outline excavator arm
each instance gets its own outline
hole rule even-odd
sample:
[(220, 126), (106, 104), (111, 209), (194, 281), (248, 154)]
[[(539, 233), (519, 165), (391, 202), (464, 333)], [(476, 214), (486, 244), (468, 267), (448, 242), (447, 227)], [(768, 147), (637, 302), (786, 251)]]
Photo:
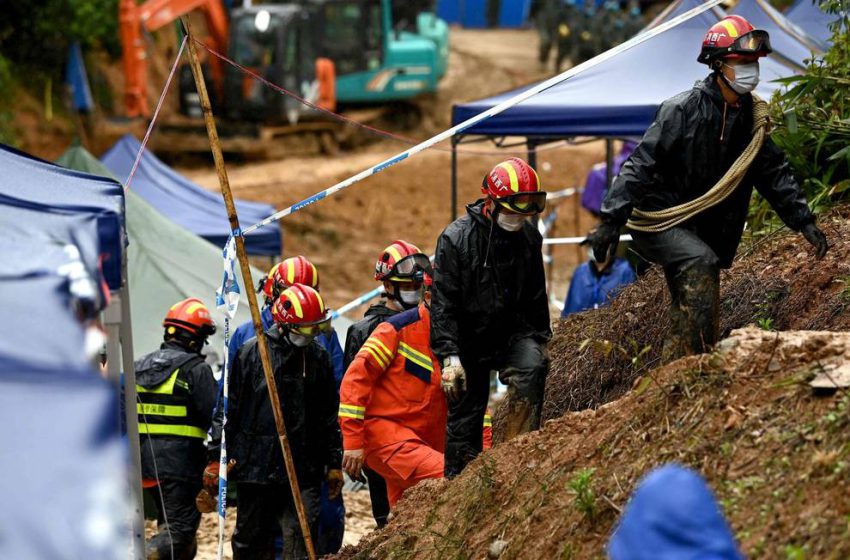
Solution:
[[(155, 31), (196, 9), (204, 14), (209, 35), (208, 44), (216, 51), (226, 54), (228, 39), (229, 23), (227, 15), (220, 0), (149, 0), (140, 5), (134, 0), (120, 0), (119, 11), (120, 38), (122, 44), (125, 81), (125, 109), (129, 117), (150, 116), (150, 109), (147, 99), (147, 56), (142, 34), (143, 29), (149, 32)], [(223, 88), (223, 64), (218, 58), (211, 58), (210, 63), (214, 85), (219, 93)]]

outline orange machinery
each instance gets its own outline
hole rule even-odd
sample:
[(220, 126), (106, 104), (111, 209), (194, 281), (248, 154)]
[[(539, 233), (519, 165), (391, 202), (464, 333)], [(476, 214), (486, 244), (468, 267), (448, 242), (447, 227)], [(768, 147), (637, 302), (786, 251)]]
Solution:
[[(207, 40), (210, 47), (219, 52), (226, 53), (227, 48), (229, 25), (228, 18), (220, 0), (149, 0), (139, 5), (135, 0), (120, 0), (119, 9), (120, 36), (123, 50), (123, 62), (125, 78), (125, 104), (127, 117), (149, 117), (151, 113), (147, 98), (147, 55), (142, 35), (143, 31), (152, 32), (157, 30), (195, 9), (201, 10), (205, 17), (209, 36)], [(213, 57), (210, 61), (210, 69), (216, 91), (220, 96), (223, 88), (223, 63), (217, 58)]]

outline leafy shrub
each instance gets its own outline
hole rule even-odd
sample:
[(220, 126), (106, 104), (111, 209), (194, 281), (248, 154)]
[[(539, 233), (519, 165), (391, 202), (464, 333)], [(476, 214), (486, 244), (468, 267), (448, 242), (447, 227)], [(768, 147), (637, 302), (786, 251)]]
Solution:
[[(809, 61), (805, 73), (782, 80), (786, 87), (772, 99), (773, 119), (778, 126), (772, 135), (773, 141), (787, 153), (793, 170), (805, 192), (811, 207), (816, 213), (834, 202), (847, 198), (850, 188), (850, 97), (847, 93), (850, 82), (850, 16), (848, 12), (848, 0), (821, 0), (820, 5), (823, 11), (840, 16), (831, 25), (831, 47), (823, 56)], [(756, 235), (775, 228), (779, 222), (764, 199), (755, 197), (750, 210), (750, 229)]]

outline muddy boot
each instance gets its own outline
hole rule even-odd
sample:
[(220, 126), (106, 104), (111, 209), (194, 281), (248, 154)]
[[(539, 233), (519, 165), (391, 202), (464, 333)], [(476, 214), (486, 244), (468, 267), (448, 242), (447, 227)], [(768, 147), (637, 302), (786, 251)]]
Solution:
[(662, 349), (662, 362), (668, 362), (684, 356), (705, 352), (716, 343), (719, 336), (719, 270), (716, 265), (697, 262), (691, 264), (686, 268), (668, 276), (668, 285), (671, 293), (670, 324), (670, 331)]
[(527, 399), (521, 396), (509, 387), (507, 396), (504, 406), (507, 406), (502, 441), (507, 441), (521, 434), (529, 432), (538, 429), (540, 424), (540, 417), (541, 409), (539, 404), (533, 404)]

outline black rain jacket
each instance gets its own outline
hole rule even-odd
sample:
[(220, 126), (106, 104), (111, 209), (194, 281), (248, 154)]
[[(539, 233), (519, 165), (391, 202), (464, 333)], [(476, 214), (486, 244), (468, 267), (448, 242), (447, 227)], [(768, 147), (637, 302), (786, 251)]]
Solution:
[(386, 306), (386, 302), (382, 301), (369, 307), (364, 316), (364, 318), (349, 326), (346, 336), (343, 364), (346, 371), (356, 356), (360, 349), (378, 325), (399, 312)]
[[(706, 192), (723, 176), (752, 139), (752, 107), (750, 94), (742, 96), (739, 109), (726, 104), (713, 74), (690, 89), (666, 101), (659, 108), (654, 121), (633, 153), (623, 166), (602, 204), (601, 213), (604, 220), (620, 225), (625, 224), (634, 207), (644, 210), (661, 210), (695, 199)], [(771, 204), (785, 224), (798, 231), (815, 219), (783, 153), (768, 137), (748, 172), (734, 193), (723, 202), (701, 213), (681, 226), (694, 231), (718, 256), (722, 268), (729, 268), (734, 257), (743, 232), (753, 187)]]
[[(209, 430), (218, 394), (218, 385), (209, 366), (202, 355), (188, 350), (176, 342), (170, 341), (162, 344), (160, 349), (144, 356), (135, 363), (136, 384), (149, 389), (162, 384), (179, 367), (178, 379), (187, 382), (188, 388), (185, 393), (188, 423)], [(151, 437), (141, 433), (140, 440), (141, 461), (143, 477), (151, 479), (165, 479), (198, 482), (206, 464), (206, 456), (203, 439), (177, 436), (159, 436)]]
[(542, 255), (542, 236), (528, 221), (519, 232), (504, 231), (483, 213), (485, 199), (467, 206), (467, 214), (451, 223), (439, 237), (435, 257), (431, 309), (431, 347), (440, 361), (451, 355), (458, 355), (466, 366), (487, 365), (504, 354), (512, 342), (520, 338), (530, 337), (542, 343), (551, 339), (548, 301)]
[[(330, 356), (315, 340), (304, 348), (297, 348), (274, 326), (266, 331), (271, 361), (300, 488), (311, 488), (321, 485), (328, 469), (340, 469), (342, 460), (342, 437), (337, 418), (339, 402)], [(229, 458), (237, 461), (229, 478), (235, 481), (265, 484), (288, 484), (287, 476), (256, 339), (252, 338), (240, 348), (231, 372), (226, 431)], [(219, 459), (221, 414), (218, 410), (215, 420), (216, 428), (209, 450), (209, 459), (215, 462)]]

